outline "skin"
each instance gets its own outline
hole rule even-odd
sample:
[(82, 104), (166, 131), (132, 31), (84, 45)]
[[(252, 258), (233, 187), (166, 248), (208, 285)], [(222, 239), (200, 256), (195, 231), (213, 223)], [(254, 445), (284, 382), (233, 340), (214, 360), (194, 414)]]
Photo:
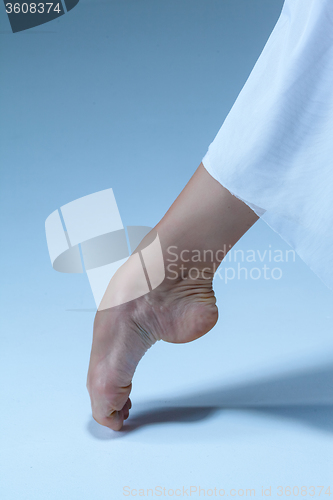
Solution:
[[(97, 422), (114, 430), (120, 430), (129, 413), (131, 407), (130, 394), (134, 372), (138, 363), (147, 350), (158, 340), (176, 343), (191, 342), (208, 332), (217, 323), (218, 313), (212, 284), (214, 275), (224, 256), (259, 218), (245, 203), (232, 195), (206, 171), (201, 163), (193, 176), (162, 219), (154, 229), (158, 234), (165, 265), (165, 278), (158, 287), (134, 300), (128, 300), (142, 285), (133, 254), (111, 280), (95, 317), (92, 347), (87, 379), (87, 386), (91, 400), (93, 417)], [(196, 254), (213, 256), (205, 261), (192, 263), (189, 258), (195, 249)], [(158, 253), (151, 252), (147, 262), (150, 269), (157, 269)], [(152, 235), (148, 235), (136, 250), (144, 249)], [(172, 269), (168, 265), (170, 258), (170, 246), (179, 259), (173, 256)], [(115, 298), (122, 304), (114, 306)], [(190, 270), (195, 265), (195, 272)]]

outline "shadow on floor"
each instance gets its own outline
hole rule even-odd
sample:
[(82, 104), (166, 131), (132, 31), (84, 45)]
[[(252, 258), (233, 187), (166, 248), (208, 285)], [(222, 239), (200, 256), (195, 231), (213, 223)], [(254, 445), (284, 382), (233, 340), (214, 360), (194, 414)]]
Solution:
[(142, 427), (149, 425), (175, 422), (192, 423), (206, 419), (218, 411), (225, 409), (242, 409), (263, 412), (277, 418), (293, 419), (326, 432), (333, 433), (333, 363), (322, 367), (304, 372), (291, 373), (261, 380), (253, 380), (244, 384), (228, 387), (216, 388), (187, 395), (176, 397), (163, 402), (151, 401), (137, 405), (132, 417), (126, 423), (122, 432), (116, 433), (101, 426), (92, 419), (88, 424), (88, 430), (96, 439), (108, 439), (121, 436)]

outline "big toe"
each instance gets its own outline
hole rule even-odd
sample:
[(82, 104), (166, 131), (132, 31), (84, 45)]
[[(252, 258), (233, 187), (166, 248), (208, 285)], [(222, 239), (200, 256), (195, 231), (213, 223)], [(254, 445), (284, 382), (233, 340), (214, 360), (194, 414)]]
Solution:
[(128, 418), (131, 405), (131, 401), (129, 397), (131, 390), (132, 384), (125, 387), (116, 387), (112, 386), (112, 383), (104, 383), (88, 380), (87, 387), (90, 395), (92, 408), (92, 416), (97, 422), (114, 430), (118, 431), (122, 428), (124, 420)]
[(99, 421), (99, 423), (112, 429), (112, 430), (119, 431), (123, 426), (124, 421), (129, 417), (129, 411), (131, 407), (131, 401), (129, 397), (121, 410), (120, 411), (114, 410), (111, 413), (111, 414), (106, 417), (101, 417), (101, 421)]

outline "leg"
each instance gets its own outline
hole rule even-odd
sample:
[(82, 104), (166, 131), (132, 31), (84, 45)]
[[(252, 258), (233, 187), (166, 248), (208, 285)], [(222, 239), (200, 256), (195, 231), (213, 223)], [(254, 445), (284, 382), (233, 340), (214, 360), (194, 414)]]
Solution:
[[(190, 342), (207, 333), (216, 323), (218, 316), (212, 284), (214, 273), (226, 253), (257, 220), (257, 215), (244, 203), (232, 195), (212, 177), (201, 164), (182, 192), (156, 227), (159, 237), (166, 266), (166, 275), (162, 284), (142, 297), (112, 308), (106, 308), (115, 290), (112, 279), (102, 301), (103, 306), (95, 316), (93, 342), (87, 382), (92, 404), (93, 416), (98, 422), (118, 431), (128, 415), (131, 404), (129, 397), (133, 374), (138, 363), (146, 351), (158, 340), (176, 343)], [(131, 258), (118, 270), (117, 293), (126, 293), (126, 288), (136, 286), (132, 271)], [(181, 257), (188, 259), (194, 249), (199, 256), (205, 255), (210, 257), (194, 263), (196, 271), (195, 276), (190, 274), (191, 265), (184, 266)], [(172, 271), (168, 267), (170, 246), (179, 258), (172, 264)]]

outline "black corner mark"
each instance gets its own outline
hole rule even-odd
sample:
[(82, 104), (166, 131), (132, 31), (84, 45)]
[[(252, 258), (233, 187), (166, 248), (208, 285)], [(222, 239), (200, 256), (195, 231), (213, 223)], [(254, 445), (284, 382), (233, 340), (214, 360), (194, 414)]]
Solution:
[(29, 1), (13, 1), (3, 0), (13, 33), (19, 32), (28, 29), (32, 28), (58, 18), (65, 13), (61, 1), (51, 3), (46, 1), (37, 2)]
[(77, 4), (78, 4), (79, 0), (63, 0), (65, 1), (65, 5), (67, 10), (67, 12), (74, 8)]
[[(35, 27), (53, 20), (65, 14), (64, 8), (61, 0), (50, 2), (52, 1), (40, 1), (18, 1), (16, 0), (12, 1), (4, 0), (5, 7), (13, 33), (19, 32), (25, 30)], [(79, 0), (65, 0), (65, 4), (67, 11), (71, 10), (78, 4)]]

